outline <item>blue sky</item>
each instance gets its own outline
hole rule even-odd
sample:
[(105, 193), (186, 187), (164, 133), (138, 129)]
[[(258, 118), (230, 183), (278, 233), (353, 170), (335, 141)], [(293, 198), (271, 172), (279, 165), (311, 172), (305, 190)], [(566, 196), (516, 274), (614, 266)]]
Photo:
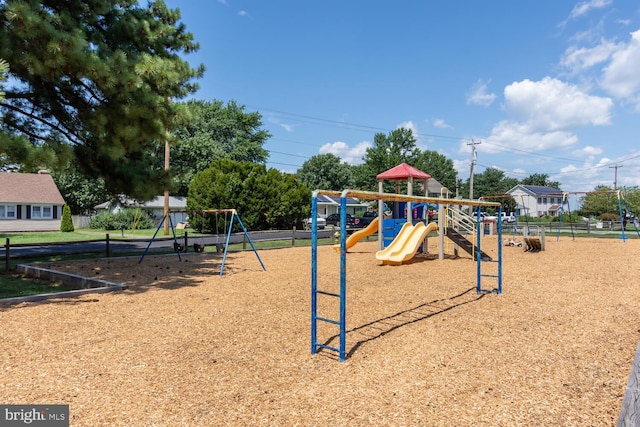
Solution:
[(200, 44), (200, 50), (186, 58), (192, 65), (204, 64), (207, 69), (195, 99), (234, 101), (262, 114), (264, 126), (273, 136), (264, 146), (271, 152), (267, 166), (294, 173), (310, 156), (331, 152), (351, 164), (359, 164), (377, 132), (387, 133), (400, 126), (411, 128), (417, 135), (419, 148), (437, 151), (453, 160), (461, 180), (469, 179), (472, 141), (478, 141), (476, 173), (493, 166), (504, 171), (507, 176), (522, 179), (534, 173), (546, 173), (566, 191), (589, 191), (598, 185), (613, 186), (617, 175), (617, 186), (640, 186), (640, 4), (634, 0), (592, 0), (577, 2), (550, 0), (509, 0), (456, 2), (416, 0), (399, 1), (363, 0), (322, 1), (258, 0), (167, 0), (168, 7), (181, 9), (182, 21)]

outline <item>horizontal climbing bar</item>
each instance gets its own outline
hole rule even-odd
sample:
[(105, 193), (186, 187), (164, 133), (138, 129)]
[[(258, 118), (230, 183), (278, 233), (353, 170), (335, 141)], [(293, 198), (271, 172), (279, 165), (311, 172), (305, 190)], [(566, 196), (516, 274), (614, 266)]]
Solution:
[(340, 325), (340, 323), (339, 321), (335, 321), (330, 319), (319, 317), (315, 318), (320, 321), (322, 321), (333, 324)]
[(340, 297), (340, 295), (339, 294), (323, 291), (317, 290), (319, 291), (315, 291), (319, 294), (327, 295), (329, 296)]
[(342, 352), (337, 348), (322, 344), (318, 343), (316, 343), (315, 346), (318, 347), (334, 351), (338, 353)]

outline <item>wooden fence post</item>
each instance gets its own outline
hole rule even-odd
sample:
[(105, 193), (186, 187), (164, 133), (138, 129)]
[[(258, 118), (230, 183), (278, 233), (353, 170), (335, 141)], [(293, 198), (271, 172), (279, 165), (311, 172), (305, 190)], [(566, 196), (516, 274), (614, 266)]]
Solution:
[(294, 247), (295, 247), (296, 231), (296, 227), (294, 224), (292, 232), (291, 246)]
[(110, 246), (109, 233), (107, 233), (106, 236), (106, 256), (107, 258), (110, 257)]
[(189, 232), (185, 231), (184, 238), (184, 252), (187, 253), (188, 251), (188, 233)]

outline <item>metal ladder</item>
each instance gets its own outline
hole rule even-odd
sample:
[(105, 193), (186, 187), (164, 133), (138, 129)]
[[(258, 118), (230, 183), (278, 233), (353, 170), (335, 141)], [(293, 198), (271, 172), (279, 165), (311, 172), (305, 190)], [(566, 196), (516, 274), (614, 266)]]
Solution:
[[(501, 206), (498, 210), (497, 224), (498, 254), (497, 259), (487, 259), (482, 257), (481, 242), (481, 237), (484, 232), (478, 206), (477, 210), (478, 214), (477, 215), (476, 233), (477, 241), (476, 245), (478, 249), (476, 253), (477, 271), (477, 287), (476, 289), (478, 294), (485, 293), (490, 293), (494, 292), (498, 294), (502, 294), (502, 216), (501, 214), (502, 210)], [(482, 267), (483, 263), (497, 263), (497, 274), (492, 274), (482, 273)], [(497, 279), (497, 287), (493, 289), (483, 289), (481, 282), (483, 278)]]
[[(318, 289), (317, 276), (317, 228), (315, 223), (317, 216), (317, 200), (314, 196), (312, 200), (312, 248), (311, 313), (311, 353), (316, 354), (319, 350), (324, 349), (338, 353), (339, 359), (342, 363), (346, 358), (346, 204), (345, 197), (341, 198), (340, 239), (340, 286), (339, 293), (329, 292)], [(339, 348), (318, 342), (317, 332), (319, 323), (326, 323), (335, 325), (339, 327)], [(334, 320), (326, 317), (322, 317), (318, 315), (318, 298), (339, 298), (339, 313), (338, 320)]]

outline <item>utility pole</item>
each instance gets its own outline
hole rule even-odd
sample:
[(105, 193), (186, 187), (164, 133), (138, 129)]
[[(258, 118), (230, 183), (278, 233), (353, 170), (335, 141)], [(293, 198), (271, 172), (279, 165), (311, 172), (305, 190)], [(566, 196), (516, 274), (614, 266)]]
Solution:
[[(166, 237), (169, 233), (169, 217), (168, 219), (169, 211), (169, 193), (168, 188), (165, 188), (164, 195), (164, 234)], [(170, 160), (170, 148), (168, 135), (165, 140), (164, 166), (164, 170), (167, 171), (169, 170)]]
[(471, 161), (470, 168), (470, 180), (469, 199), (473, 200), (473, 188), (474, 172), (474, 168), (477, 158), (476, 151), (476, 147), (474, 147), (482, 142), (473, 140), (472, 141), (467, 143), (467, 145), (470, 145), (472, 149)]
[[(169, 188), (165, 188), (164, 195), (164, 233), (165, 236), (168, 236), (169, 232)], [(165, 137), (164, 167), (164, 170), (168, 173), (170, 166), (170, 145), (169, 141), (170, 137), (169, 133), (167, 130)], [(169, 104), (171, 103), (171, 97), (166, 97)]]
[(616, 165), (612, 166), (609, 166), (609, 168), (611, 168), (615, 169), (614, 184), (614, 190), (618, 189), (617, 188), (617, 174), (618, 168), (620, 168), (624, 166), (622, 165)]

